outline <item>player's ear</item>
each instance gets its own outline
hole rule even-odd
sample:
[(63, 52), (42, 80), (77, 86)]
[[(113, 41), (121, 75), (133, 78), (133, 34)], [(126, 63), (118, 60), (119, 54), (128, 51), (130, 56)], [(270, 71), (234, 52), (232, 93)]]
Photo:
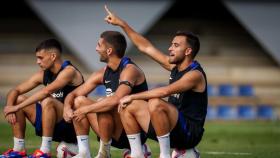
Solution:
[(113, 48), (109, 47), (109, 49), (108, 47), (106, 51), (107, 55), (111, 55), (113, 51)]
[(56, 60), (57, 56), (57, 53), (53, 52), (51, 54), (51, 59), (52, 61)]
[(191, 55), (192, 51), (192, 48), (188, 47), (187, 49), (186, 47), (185, 54), (186, 56)]

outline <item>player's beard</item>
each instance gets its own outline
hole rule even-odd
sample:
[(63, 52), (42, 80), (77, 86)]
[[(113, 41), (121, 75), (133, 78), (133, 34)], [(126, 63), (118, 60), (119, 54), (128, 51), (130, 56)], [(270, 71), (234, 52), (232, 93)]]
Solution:
[(176, 64), (180, 63), (185, 59), (183, 57), (179, 58), (178, 56), (177, 58), (174, 56), (169, 56), (169, 63), (172, 64)]
[(105, 56), (100, 55), (100, 61), (106, 63), (108, 62), (108, 58)]
[(100, 61), (106, 63), (109, 61), (106, 59), (100, 58)]

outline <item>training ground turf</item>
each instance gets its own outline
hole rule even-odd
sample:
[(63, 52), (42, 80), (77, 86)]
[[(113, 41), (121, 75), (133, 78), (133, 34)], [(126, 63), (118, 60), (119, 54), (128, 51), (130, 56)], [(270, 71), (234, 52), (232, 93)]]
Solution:
[[(201, 158), (280, 158), (280, 121), (245, 121), (235, 122), (229, 121), (208, 121), (206, 123), (204, 136), (198, 148), (201, 153)], [(12, 146), (12, 140), (11, 130), (8, 124), (0, 117), (0, 151), (1, 153), (8, 148)], [(40, 146), (40, 138), (34, 136), (34, 131), (32, 126), (29, 123), (27, 127), (26, 142), (26, 146), (29, 153)], [(98, 144), (96, 141), (96, 137), (91, 133), (90, 140), (92, 157), (97, 153)], [(159, 151), (158, 144), (153, 141), (149, 140), (148, 143), (152, 150), (153, 157), (158, 157)], [(121, 157), (122, 151), (112, 147), (111, 155), (112, 153), (112, 157), (117, 158)], [(53, 143), (53, 155), (55, 155), (55, 151), (56, 143)]]

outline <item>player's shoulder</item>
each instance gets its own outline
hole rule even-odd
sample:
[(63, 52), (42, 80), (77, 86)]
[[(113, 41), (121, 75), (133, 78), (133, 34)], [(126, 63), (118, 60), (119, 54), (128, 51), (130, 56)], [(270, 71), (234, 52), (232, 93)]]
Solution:
[(190, 71), (184, 74), (183, 74), (182, 78), (194, 80), (192, 81), (199, 81), (204, 78), (203, 73), (200, 71), (196, 69), (191, 71)]
[(62, 70), (59, 72), (58, 77), (71, 77), (75, 76), (75, 75), (78, 71), (78, 70), (74, 68), (75, 67), (68, 65), (70, 66), (67, 66)]
[(141, 72), (141, 70), (138, 66), (133, 63), (130, 63), (126, 65), (123, 70), (126, 72), (127, 71), (132, 72), (130, 71), (137, 72)]
[(78, 71), (73, 65), (69, 65), (67, 66), (64, 68), (63, 68), (62, 72), (70, 73), (74, 73), (74, 72)]

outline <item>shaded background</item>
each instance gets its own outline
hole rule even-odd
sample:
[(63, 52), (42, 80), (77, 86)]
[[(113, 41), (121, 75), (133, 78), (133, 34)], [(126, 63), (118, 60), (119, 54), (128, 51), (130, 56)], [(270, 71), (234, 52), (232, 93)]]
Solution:
[[(0, 18), (0, 89), (1, 103), (4, 104), (5, 96), (9, 90), (15, 85), (26, 79), (38, 69), (34, 54), (34, 50), (38, 43), (48, 38), (58, 38), (64, 46), (64, 57), (71, 60), (83, 73), (86, 77), (94, 71), (104, 66), (104, 63), (99, 62), (99, 55), (94, 51), (100, 33), (106, 30), (121, 30), (117, 27), (106, 24), (103, 19), (106, 14), (102, 7), (106, 4), (115, 12), (131, 24), (135, 29), (143, 34), (164, 52), (168, 53), (168, 48), (175, 32), (179, 30), (186, 30), (191, 31), (199, 35), (201, 42), (201, 49), (197, 58), (204, 67), (208, 77), (209, 107), (208, 118), (220, 118), (230, 116), (229, 119), (238, 119), (242, 116), (256, 119), (261, 115), (270, 119), (279, 119), (280, 92), (279, 49), (279, 37), (280, 20), (277, 20), (280, 15), (280, 1), (265, 1), (251, 0), (241, 1), (237, 0), (189, 1), (107, 1), (91, 1), (61, 0), (57, 1), (47, 0), (30, 0), (26, 1), (1, 1)], [(151, 88), (166, 84), (168, 80), (169, 73), (141, 53), (130, 43), (127, 53), (145, 72)], [(100, 86), (92, 95), (104, 95), (104, 89)]]
[[(208, 88), (209, 100), (205, 135), (199, 146), (202, 156), (213, 157), (279, 157), (279, 151), (280, 85), (279, 48), (280, 2), (275, 0), (217, 0), (205, 1), (201, 0), (191, 1), (178, 0), (170, 1), (153, 1), (123, 0), (119, 1), (63, 0), (36, 0), (20, 1), (12, 0), (0, 2), (0, 109), (5, 105), (5, 96), (10, 89), (27, 78), (39, 69), (36, 63), (34, 51), (36, 46), (43, 40), (50, 38), (58, 38), (64, 46), (64, 59), (70, 59), (87, 77), (105, 64), (99, 62), (99, 55), (94, 51), (100, 33), (106, 30), (121, 30), (117, 27), (106, 24), (103, 19), (106, 14), (102, 7), (105, 3), (115, 12), (122, 17), (138, 31), (150, 40), (162, 51), (168, 53), (168, 48), (173, 37), (177, 30), (186, 30), (191, 31), (199, 35), (201, 42), (201, 49), (196, 59), (204, 66), (209, 82)], [(150, 88), (156, 87), (167, 84), (169, 77), (169, 73), (147, 57), (141, 54), (131, 43), (127, 51), (127, 56), (131, 57), (145, 72)], [(0, 152), (6, 150), (6, 145), (11, 146), (11, 132), (1, 113), (0, 118)], [(27, 141), (27, 148), (31, 151), (40, 144), (40, 138), (33, 137), (33, 128), (28, 124)], [(97, 97), (105, 94), (104, 87), (98, 87), (90, 96)], [(158, 147), (157, 143), (151, 143), (153, 154), (158, 155)], [(96, 152), (98, 144), (93, 139), (92, 153)], [(113, 154), (119, 155), (121, 151), (113, 149)]]

